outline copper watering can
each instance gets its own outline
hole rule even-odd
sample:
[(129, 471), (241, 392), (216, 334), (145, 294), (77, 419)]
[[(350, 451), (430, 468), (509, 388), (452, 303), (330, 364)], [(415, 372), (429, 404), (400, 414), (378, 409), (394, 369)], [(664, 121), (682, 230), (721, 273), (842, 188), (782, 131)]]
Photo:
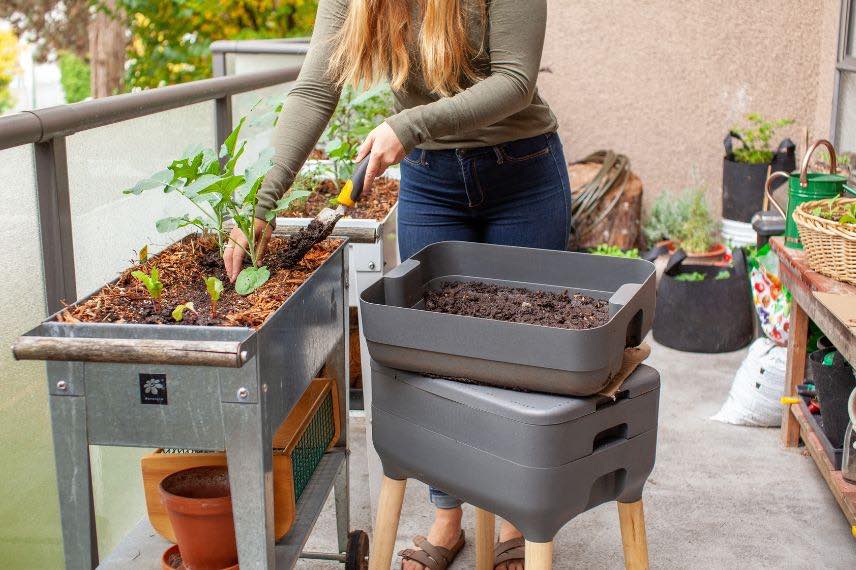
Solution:
[[(837, 197), (843, 193), (848, 178), (837, 173), (837, 158), (835, 149), (829, 141), (822, 139), (815, 142), (807, 151), (803, 159), (800, 170), (789, 173), (779, 171), (769, 174), (765, 186), (765, 192), (763, 209), (767, 210), (769, 205), (773, 205), (785, 219), (786, 223), (785, 234), (785, 243), (787, 247), (802, 249), (797, 226), (792, 217), (793, 212), (800, 204), (810, 201)], [(825, 146), (830, 156), (830, 173), (807, 172), (812, 155), (819, 146)], [(788, 180), (788, 200), (785, 212), (772, 197), (771, 189), (772, 183), (778, 178), (784, 178)]]

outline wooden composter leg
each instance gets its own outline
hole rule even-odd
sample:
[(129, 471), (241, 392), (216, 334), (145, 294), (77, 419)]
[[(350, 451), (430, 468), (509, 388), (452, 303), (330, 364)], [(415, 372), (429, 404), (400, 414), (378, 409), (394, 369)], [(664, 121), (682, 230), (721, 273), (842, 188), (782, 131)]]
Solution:
[(406, 486), (406, 480), (396, 480), (385, 476), (383, 480), (379, 499), (376, 522), (374, 529), (374, 538), (370, 550), (369, 570), (389, 570), (391, 566)]
[(553, 542), (539, 543), (531, 542), (527, 540), (525, 543), (525, 566), (526, 570), (552, 570)]
[(493, 570), (494, 566), (495, 517), (491, 512), (476, 508), (476, 570)]
[(618, 502), (618, 507), (625, 562), (625, 567), (629, 570), (645, 570), (649, 569), (647, 542), (642, 499), (632, 503), (624, 503)]

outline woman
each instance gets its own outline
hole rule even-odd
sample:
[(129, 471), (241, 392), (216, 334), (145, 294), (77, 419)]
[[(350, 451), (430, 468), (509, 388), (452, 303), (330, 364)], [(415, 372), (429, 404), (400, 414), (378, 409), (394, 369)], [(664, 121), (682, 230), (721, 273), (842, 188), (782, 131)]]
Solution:
[[(357, 160), (370, 155), (365, 188), (391, 164), (401, 163), (401, 184), (397, 229), (402, 260), (429, 244), (445, 240), (461, 240), (564, 250), (570, 230), (570, 192), (565, 160), (553, 113), (537, 93), (536, 85), (546, 22), (546, 0), (321, 0), (310, 48), (298, 80), (286, 99), (274, 137), (274, 165), (259, 194), (256, 227), (262, 247), (270, 231), (263, 218), (287, 189), (319, 139), (335, 109), (342, 86), (388, 81), (395, 95), (396, 113), (374, 129), (361, 146)], [(417, 537), (417, 547), (402, 552), (403, 569), (445, 568), (463, 545), (460, 501), (432, 488), (429, 495), (436, 508), (435, 521), (426, 538)], [(507, 523), (501, 527), (496, 566), (512, 570), (523, 568), (523, 544), (518, 531)], [(229, 246), (223, 258), (232, 281), (242, 269), (243, 249)], [(246, 248), (241, 232), (233, 231), (231, 239)]]

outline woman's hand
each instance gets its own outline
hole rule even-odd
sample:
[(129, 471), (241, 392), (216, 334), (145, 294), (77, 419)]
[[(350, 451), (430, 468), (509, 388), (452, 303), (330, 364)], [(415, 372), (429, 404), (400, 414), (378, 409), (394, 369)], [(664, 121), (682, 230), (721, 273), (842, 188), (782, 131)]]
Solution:
[(364, 190), (369, 190), (375, 178), (379, 176), (391, 165), (399, 163), (405, 157), (405, 151), (403, 146), (392, 128), (385, 121), (371, 131), (359, 149), (356, 159), (359, 163), (367, 154), (372, 153), (367, 170), (364, 185)]
[[(238, 275), (241, 272), (245, 253), (249, 248), (247, 239), (238, 227), (234, 227), (231, 231), (225, 247), (223, 256), (225, 269), (231, 284), (234, 283)], [(270, 224), (260, 219), (255, 219), (254, 224), (257, 259), (261, 260), (265, 252), (266, 247), (272, 233), (272, 228)]]

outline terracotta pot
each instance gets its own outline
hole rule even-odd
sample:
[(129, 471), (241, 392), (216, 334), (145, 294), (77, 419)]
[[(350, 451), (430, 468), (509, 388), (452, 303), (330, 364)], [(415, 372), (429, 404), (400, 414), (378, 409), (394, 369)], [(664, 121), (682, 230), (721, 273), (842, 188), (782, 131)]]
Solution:
[[(179, 550), (178, 545), (172, 545), (163, 553), (161, 561), (161, 566), (162, 570), (186, 570), (187, 566), (184, 566)], [(239, 570), (239, 566), (237, 564), (223, 570)]]
[(227, 468), (222, 467), (200, 467), (179, 471), (165, 478), (160, 485), (161, 498), (174, 531), (184, 566), (188, 570), (222, 570), (236, 565), (238, 560)]

